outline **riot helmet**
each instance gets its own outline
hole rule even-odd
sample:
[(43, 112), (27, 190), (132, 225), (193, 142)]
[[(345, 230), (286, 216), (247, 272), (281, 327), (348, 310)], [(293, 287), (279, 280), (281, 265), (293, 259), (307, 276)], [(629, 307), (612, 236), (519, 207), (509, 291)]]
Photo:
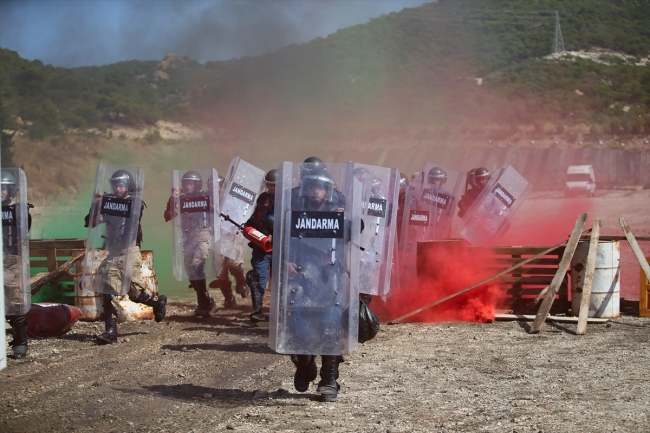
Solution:
[(194, 189), (193, 193), (199, 193), (202, 189), (202, 177), (198, 172), (194, 171), (188, 171), (182, 176), (181, 180), (183, 187), (185, 193), (185, 186), (190, 184), (194, 184)]
[(300, 166), (300, 180), (312, 170), (323, 170), (327, 167), (322, 160), (317, 157), (313, 156), (305, 159), (303, 163)]
[(122, 169), (115, 171), (109, 180), (113, 193), (117, 194), (116, 189), (119, 184), (124, 184), (128, 192), (135, 192), (135, 181), (133, 177), (127, 170)]
[(366, 180), (371, 179), (372, 174), (371, 173), (367, 168), (363, 167), (358, 167), (354, 169), (354, 176), (363, 184)]
[(482, 189), (486, 185), (488, 181), (491, 177), (489, 170), (483, 167), (479, 167), (474, 170), (473, 179), (475, 187)]
[[(306, 199), (316, 198), (331, 202), (334, 188), (334, 182), (330, 174), (324, 169), (317, 170), (312, 170), (304, 176), (301, 182), (299, 196)], [(318, 190), (323, 190), (325, 193), (319, 193)]]
[(275, 184), (277, 179), (277, 171), (276, 169), (272, 169), (267, 172), (264, 178), (264, 182), (267, 184)]
[(373, 176), (371, 188), (371, 193), (374, 194), (379, 194), (381, 187), (382, 183), (382, 179), (376, 176)]
[(407, 186), (408, 188), (409, 182), (408, 177), (402, 172), (400, 172), (400, 181), (399, 183), (400, 193), (404, 192), (405, 193), (406, 191)]
[(266, 189), (269, 194), (274, 194), (275, 192), (275, 186), (277, 178), (277, 171), (276, 169), (272, 169), (267, 172), (264, 178)]
[[(218, 179), (217, 184), (218, 188), (218, 192), (220, 192), (222, 188), (225, 181), (224, 177), (220, 175), (218, 175)], [(214, 180), (212, 175), (210, 175), (207, 182), (208, 182), (208, 188), (212, 191), (214, 187)]]
[(477, 169), (475, 168), (474, 168), (467, 172), (467, 182), (470, 187), (474, 187), (476, 186), (474, 176)]
[(427, 178), (429, 184), (435, 184), (440, 181), (439, 186), (442, 186), (446, 182), (447, 178), (447, 174), (442, 168), (438, 167), (434, 167), (429, 170)]
[(5, 200), (12, 199), (15, 195), (16, 188), (15, 183), (15, 178), (12, 174), (8, 172), (3, 170), (1, 173), (1, 180), (2, 192), (7, 191), (7, 198), (3, 197), (3, 201)]
[(302, 162), (307, 163), (320, 163), (324, 165), (323, 161), (319, 158), (314, 156), (312, 156), (307, 158)]

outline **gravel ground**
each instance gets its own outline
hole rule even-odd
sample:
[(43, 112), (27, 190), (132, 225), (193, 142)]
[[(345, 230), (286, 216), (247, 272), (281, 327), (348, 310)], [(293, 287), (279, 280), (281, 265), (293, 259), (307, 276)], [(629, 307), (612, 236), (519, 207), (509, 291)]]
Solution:
[[(9, 360), (7, 369), (0, 373), (0, 432), (82, 431), (95, 432), (294, 432), (311, 431), (344, 432), (650, 432), (648, 397), (650, 393), (650, 319), (625, 315), (607, 324), (589, 325), (585, 336), (575, 336), (575, 324), (547, 323), (540, 334), (528, 334), (528, 322), (452, 323), (384, 325), (375, 339), (357, 348), (341, 366), (341, 391), (337, 403), (320, 403), (313, 384), (305, 394), (293, 390), (293, 367), (288, 357), (275, 354), (268, 348), (268, 326), (251, 325), (247, 317), (250, 307), (221, 311), (208, 321), (192, 318), (194, 303), (187, 298), (171, 302), (166, 321), (119, 324), (119, 344), (96, 347), (93, 336), (102, 331), (103, 323), (79, 322), (67, 336), (31, 341), (26, 360)], [(650, 191), (622, 192), (601, 192), (589, 202), (590, 218), (603, 218), (606, 234), (619, 234), (616, 217), (624, 215), (637, 235), (648, 235)], [(559, 200), (551, 193), (535, 193), (522, 207), (519, 222), (544, 208), (556, 215), (564, 215), (570, 230), (578, 212), (564, 207), (577, 201)], [(638, 265), (624, 258), (622, 265), (623, 293), (638, 294)]]
[(375, 339), (359, 347), (341, 366), (341, 391), (337, 403), (320, 403), (314, 385), (304, 394), (293, 390), (293, 368), (287, 356), (276, 355), (268, 347), (267, 328), (249, 324), (245, 310), (222, 310), (216, 317), (203, 321), (191, 317), (192, 303), (174, 302), (167, 321), (121, 324), (119, 344), (108, 346), (95, 346), (92, 335), (101, 331), (101, 324), (79, 322), (71, 333), (61, 338), (31, 341), (27, 360), (9, 360), (8, 368), (0, 374), (0, 431), (197, 432), (241, 431), (246, 432), (308, 431), (413, 432), (479, 432), (575, 432), (648, 431), (650, 410), (647, 403), (650, 392), (650, 318), (623, 316), (607, 324), (589, 325), (586, 336), (574, 335), (575, 324), (547, 323), (540, 334), (527, 334), (528, 323), (517, 322), (384, 325)]

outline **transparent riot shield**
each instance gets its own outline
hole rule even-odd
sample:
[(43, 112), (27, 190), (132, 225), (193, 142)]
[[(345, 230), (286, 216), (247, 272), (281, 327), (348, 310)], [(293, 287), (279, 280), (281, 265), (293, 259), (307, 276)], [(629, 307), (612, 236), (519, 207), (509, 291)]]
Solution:
[[(358, 337), (358, 298), (361, 216), (361, 183), (353, 177), (353, 163), (339, 164), (327, 164), (326, 170), (317, 164), (308, 168), (302, 163), (285, 162), (279, 167), (276, 188), (273, 263), (273, 285), (271, 293), (270, 347), (277, 352), (284, 354), (306, 354), (339, 355), (351, 353), (356, 346)], [(335, 187), (341, 196), (334, 200)]]
[(494, 175), (483, 189), (460, 222), (460, 234), (473, 245), (488, 245), (495, 241), (507, 230), (514, 215), (532, 189), (532, 185), (511, 166), (507, 164)]
[(83, 281), (86, 289), (99, 293), (115, 295), (125, 295), (129, 291), (132, 267), (139, 261), (140, 253), (138, 237), (139, 233), (139, 223), (142, 211), (142, 196), (144, 185), (144, 173), (140, 168), (101, 163), (97, 169), (90, 211), (87, 217), (88, 234), (83, 269)]
[[(7, 362), (6, 353), (6, 333), (1, 331), (0, 336), (0, 371), (6, 368), (6, 360)], [(5, 323), (5, 317), (4, 313), (5, 309), (4, 304), (4, 275), (0, 275), (0, 283), (3, 289), (3, 296), (0, 297), (0, 319), (2, 320), (0, 323)], [(2, 239), (0, 239), (0, 244), (4, 249)], [(0, 142), (1, 144), (1, 137)]]
[(413, 181), (407, 190), (400, 241), (401, 265), (404, 275), (411, 274), (415, 278), (416, 264), (417, 242), (422, 241), (448, 239), (451, 233), (451, 225), (459, 196), (465, 183), (465, 174), (439, 165), (426, 163), (420, 176)]
[(361, 252), (359, 292), (378, 296), (387, 299), (390, 288), (393, 254), (396, 235), (397, 203), (399, 191), (399, 172), (395, 169), (354, 163), (355, 172), (362, 168), (370, 172), (370, 191), (366, 195), (366, 185), (362, 183), (363, 208), (362, 213), (364, 228), (361, 234)]
[(245, 223), (252, 214), (254, 210), (257, 197), (262, 191), (265, 172), (236, 156), (232, 161), (225, 177), (225, 181), (221, 194), (221, 223), (220, 227), (221, 233), (221, 254), (236, 261), (242, 261), (246, 250), (247, 241), (241, 233), (241, 225)]
[[(173, 250), (173, 272), (175, 279), (179, 281), (190, 280), (201, 280), (214, 277), (219, 274), (219, 269), (213, 269), (216, 262), (210, 258), (216, 243), (214, 234), (220, 237), (219, 198), (218, 188), (213, 188), (213, 179), (218, 179), (217, 170), (212, 169), (203, 169), (173, 170), (171, 181), (171, 195), (167, 204), (166, 217), (172, 218)], [(221, 256), (220, 249), (216, 255)]]
[(4, 281), (4, 311), (6, 316), (17, 315), (23, 315), (31, 308), (31, 294), (29, 262), (29, 256), (27, 182), (25, 172), (19, 168), (2, 168), (2, 214)]

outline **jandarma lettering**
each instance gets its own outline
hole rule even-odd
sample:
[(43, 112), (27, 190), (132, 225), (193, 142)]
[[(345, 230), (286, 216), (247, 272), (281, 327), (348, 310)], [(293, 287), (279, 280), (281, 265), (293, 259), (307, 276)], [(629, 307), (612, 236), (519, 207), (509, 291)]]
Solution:
[(205, 208), (209, 205), (207, 205), (207, 201), (202, 200), (200, 201), (187, 201), (183, 203), (183, 209), (194, 208)]
[(104, 203), (104, 209), (107, 210), (115, 211), (128, 212), (129, 210), (129, 205), (125, 203), (119, 203), (108, 201)]
[(233, 188), (233, 192), (234, 192), (250, 200), (253, 200), (253, 195), (239, 188)]
[(414, 221), (427, 221), (428, 217), (426, 214), (412, 214), (411, 216), (411, 220)]
[(316, 229), (339, 230), (339, 219), (321, 218), (298, 218), (295, 228), (298, 229)]
[(5, 221), (9, 221), (13, 220), (13, 215), (11, 211), (3, 211), (2, 214), (2, 219)]
[(368, 207), (368, 209), (373, 211), (382, 212), (383, 210), (383, 203), (369, 202)]
[(496, 190), (495, 188), (495, 193), (496, 193), (502, 198), (510, 204), (512, 203), (512, 200), (507, 193), (504, 192), (501, 188), (497, 188)]
[(446, 196), (443, 196), (439, 195), (435, 196), (429, 193), (425, 193), (425, 199), (434, 202), (436, 202), (443, 205), (447, 203)]

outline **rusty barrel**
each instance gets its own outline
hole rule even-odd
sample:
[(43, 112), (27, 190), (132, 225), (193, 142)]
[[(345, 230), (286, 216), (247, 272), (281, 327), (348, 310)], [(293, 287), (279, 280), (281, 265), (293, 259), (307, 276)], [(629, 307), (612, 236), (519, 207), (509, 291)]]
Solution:
[[(598, 245), (588, 317), (607, 318), (615, 318), (620, 316), (620, 241), (600, 241)], [(589, 241), (580, 241), (577, 247), (571, 262), (571, 300), (572, 312), (575, 316), (579, 315), (583, 286), (585, 278), (588, 253), (589, 249)]]
[(420, 281), (424, 279), (439, 279), (441, 273), (445, 273), (448, 265), (448, 258), (457, 255), (462, 255), (469, 244), (463, 239), (447, 239), (443, 240), (418, 241), (417, 246), (417, 276)]
[[(83, 277), (83, 260), (76, 263), (75, 272), (80, 275), (74, 278), (75, 296), (75, 304), (82, 312), (82, 316), (79, 320), (88, 321), (93, 321), (102, 320), (104, 316), (103, 301), (103, 295), (85, 288), (87, 284), (84, 284)], [(129, 322), (145, 320), (150, 320), (154, 318), (153, 309), (142, 304), (135, 303), (129, 300), (128, 296), (118, 297), (118, 322)], [(142, 263), (142, 275), (146, 286), (153, 294), (158, 295), (158, 285), (156, 276), (153, 265), (153, 251), (147, 250), (141, 251)], [(92, 262), (98, 265), (107, 254), (107, 250), (95, 250), (91, 252), (97, 256)], [(92, 269), (90, 273), (94, 274), (97, 269)]]

